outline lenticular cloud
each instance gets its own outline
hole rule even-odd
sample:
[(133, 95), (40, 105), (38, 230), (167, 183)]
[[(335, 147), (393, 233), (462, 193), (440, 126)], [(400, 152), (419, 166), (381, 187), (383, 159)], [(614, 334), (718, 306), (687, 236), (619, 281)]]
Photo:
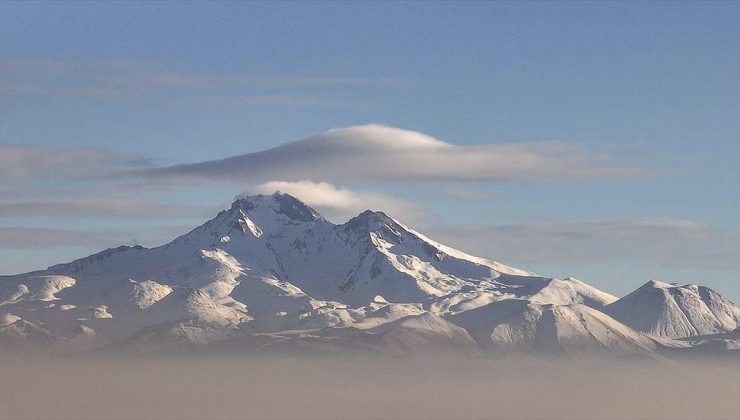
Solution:
[(547, 181), (639, 176), (647, 174), (646, 170), (618, 165), (607, 156), (589, 153), (576, 145), (556, 142), (532, 143), (506, 143), (472, 146), (457, 146), (418, 132), (380, 125), (363, 125), (330, 130), (324, 133), (267, 150), (222, 159), (142, 171), (142, 175), (157, 178), (194, 179), (212, 179), (239, 182), (264, 182), (276, 179), (295, 181), (306, 179), (344, 184), (378, 181), (447, 181), (452, 182), (506, 180)]

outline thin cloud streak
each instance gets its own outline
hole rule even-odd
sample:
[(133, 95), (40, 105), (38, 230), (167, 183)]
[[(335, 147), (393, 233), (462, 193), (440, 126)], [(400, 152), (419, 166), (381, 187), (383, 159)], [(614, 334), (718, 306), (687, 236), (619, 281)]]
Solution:
[(496, 197), (491, 194), (483, 192), (471, 190), (461, 189), (451, 189), (443, 192), (443, 196), (447, 198), (457, 199), (461, 200), (478, 201), (487, 201), (492, 200)]
[(100, 234), (87, 232), (68, 230), (37, 228), (18, 228), (0, 227), (0, 248), (13, 249), (32, 249), (49, 248), (72, 247), (103, 247), (110, 246), (114, 241)]
[(31, 202), (0, 204), (0, 217), (36, 217), (40, 216), (49, 217), (107, 217), (130, 218), (180, 218), (205, 217), (216, 211), (215, 207), (172, 204), (160, 204), (137, 200), (75, 200), (73, 201), (49, 202)]
[[(122, 229), (118, 230), (94, 230), (96, 231), (51, 228), (43, 227), (0, 227), (0, 249), (17, 250), (41, 250), (66, 248), (71, 249), (85, 249), (76, 256), (83, 257), (111, 247), (141, 245), (149, 247), (156, 247), (170, 242), (178, 236), (188, 232), (201, 223), (200, 221), (192, 224), (182, 225), (166, 225), (135, 230)], [(52, 259), (45, 262), (49, 264), (54, 264), (62, 261)]]
[(733, 247), (740, 239), (695, 222), (679, 219), (654, 218), (650, 219), (636, 219), (564, 222), (536, 222), (501, 226), (483, 225), (451, 226), (433, 226), (429, 233), (432, 237), (473, 254), (511, 263), (550, 263), (604, 261), (620, 261), (641, 262), (672, 267), (697, 267), (727, 270), (740, 270), (740, 252), (733, 251)]
[(0, 189), (0, 196), (4, 201), (17, 200), (33, 200), (42, 197), (46, 199), (55, 199), (86, 198), (93, 199), (114, 198), (118, 199), (123, 196), (140, 196), (145, 193), (160, 192), (173, 189), (172, 187), (161, 183), (107, 183), (102, 181), (109, 181), (104, 175), (81, 183), (65, 182), (65, 185), (40, 185), (36, 183), (17, 183), (12, 187)]
[(209, 104), (234, 106), (241, 107), (258, 107), (281, 106), (299, 107), (303, 106), (314, 107), (341, 107), (353, 105), (353, 103), (328, 97), (313, 95), (248, 95), (246, 96), (217, 96), (207, 97), (206, 99)]
[[(347, 106), (349, 102), (340, 98), (328, 98), (314, 92), (366, 88), (397, 88), (410, 85), (408, 81), (399, 79), (353, 77), (318, 77), (306, 76), (272, 77), (200, 74), (179, 71), (164, 63), (115, 61), (75, 62), (18, 59), (13, 60), (0, 60), (0, 79), (5, 80), (0, 86), (0, 92), (8, 95), (29, 96), (70, 97), (111, 100), (150, 100), (154, 98), (165, 99), (176, 93), (189, 95), (193, 99), (209, 104), (217, 103), (234, 106), (304, 106), (308, 107)], [(288, 94), (277, 92), (286, 88), (310, 90), (313, 94)]]
[(19, 144), (0, 144), (0, 181), (35, 180), (48, 180), (96, 174), (118, 170), (139, 168), (148, 164), (146, 160), (134, 157), (117, 155), (101, 149), (90, 148), (55, 149)]

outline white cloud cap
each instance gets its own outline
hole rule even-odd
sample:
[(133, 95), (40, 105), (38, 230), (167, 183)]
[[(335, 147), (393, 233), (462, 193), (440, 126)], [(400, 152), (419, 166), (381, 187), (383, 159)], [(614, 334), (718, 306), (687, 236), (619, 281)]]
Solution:
[(251, 189), (251, 193), (270, 194), (278, 191), (290, 194), (318, 210), (327, 218), (338, 222), (342, 222), (367, 209), (382, 210), (402, 220), (409, 222), (418, 222), (424, 219), (425, 213), (419, 206), (408, 200), (388, 194), (352, 190), (325, 182), (313, 182), (309, 180), (301, 180), (296, 182), (272, 181), (261, 184)]

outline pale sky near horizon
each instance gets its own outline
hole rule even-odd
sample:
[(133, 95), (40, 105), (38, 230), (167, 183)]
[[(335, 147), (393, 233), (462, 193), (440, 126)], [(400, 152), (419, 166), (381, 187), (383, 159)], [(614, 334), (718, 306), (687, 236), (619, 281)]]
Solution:
[[(4, 2), (0, 4), (0, 275), (40, 269), (120, 244), (159, 245), (208, 219), (239, 194), (280, 190), (295, 194), (338, 223), (367, 207), (382, 210), (439, 241), (482, 256), (551, 276), (573, 276), (620, 296), (650, 279), (705, 284), (740, 302), (740, 9), (737, 2), (500, 2), (462, 3), (380, 2), (182, 3), (160, 2)], [(291, 149), (270, 149), (315, 136)], [(234, 166), (217, 160), (245, 154)], [(197, 167), (160, 168), (195, 163)]]

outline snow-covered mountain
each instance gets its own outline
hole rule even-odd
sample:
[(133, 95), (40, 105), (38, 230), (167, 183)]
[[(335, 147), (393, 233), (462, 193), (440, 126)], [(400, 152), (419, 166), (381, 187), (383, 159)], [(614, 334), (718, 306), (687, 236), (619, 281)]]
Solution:
[[(292, 196), (280, 193), (240, 198), (213, 219), (165, 245), (156, 248), (120, 247), (41, 271), (0, 278), (0, 345), (32, 342), (67, 351), (104, 347), (138, 351), (220, 343), (239, 348), (338, 348), (397, 353), (418, 353), (436, 349), (456, 349), (469, 354), (484, 352), (506, 354), (513, 351), (548, 352), (572, 356), (576, 354), (652, 354), (669, 338), (733, 331), (739, 323), (740, 309), (715, 292), (698, 286), (646, 285), (621, 300), (577, 280), (549, 278), (460, 252), (432, 240), (381, 212), (366, 211), (343, 224), (335, 225)], [(649, 335), (661, 336), (661, 344)]]
[(637, 330), (660, 337), (679, 338), (716, 334), (735, 330), (740, 324), (740, 308), (713, 290), (702, 286), (673, 284), (657, 281), (650, 281), (633, 292), (607, 306), (604, 311), (625, 324)]

